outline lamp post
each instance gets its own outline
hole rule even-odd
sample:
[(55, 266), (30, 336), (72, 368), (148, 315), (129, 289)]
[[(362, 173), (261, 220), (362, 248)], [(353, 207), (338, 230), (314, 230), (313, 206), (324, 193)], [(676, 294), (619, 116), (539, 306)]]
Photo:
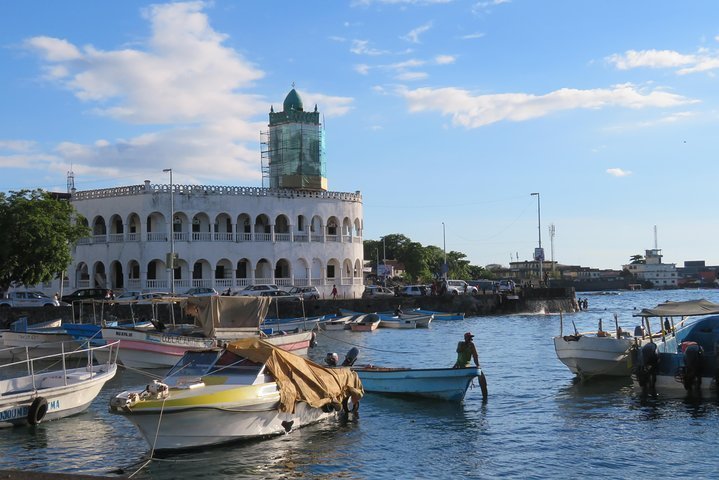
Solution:
[(174, 196), (173, 173), (172, 168), (163, 169), (163, 173), (169, 173), (170, 189), (170, 258), (168, 263), (168, 267), (170, 271), (170, 289), (173, 297), (175, 293), (174, 279), (175, 257), (174, 234)]
[(446, 281), (448, 270), (447, 262), (446, 249), (446, 237), (445, 224), (446, 223), (442, 222), (443, 230), (443, 244), (444, 262), (442, 270), (443, 277)]
[(535, 259), (539, 261), (539, 282), (541, 286), (543, 279), (543, 265), (544, 257), (542, 249), (541, 238), (541, 215), (540, 196), (540, 192), (534, 192), (529, 195), (537, 197), (537, 205), (538, 227), (538, 251), (536, 255), (535, 254)]

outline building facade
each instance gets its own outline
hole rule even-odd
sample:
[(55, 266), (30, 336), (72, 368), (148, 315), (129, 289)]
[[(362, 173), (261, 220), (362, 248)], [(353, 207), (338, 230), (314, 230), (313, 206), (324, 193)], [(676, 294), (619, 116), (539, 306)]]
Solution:
[(655, 288), (677, 288), (678, 284), (678, 274), (675, 264), (664, 264), (661, 260), (662, 258), (661, 249), (653, 249), (645, 250), (644, 263), (633, 263), (622, 266), (638, 279), (651, 282)]
[(143, 183), (145, 184), (95, 190), (71, 192), (71, 203), (86, 219), (93, 235), (83, 239), (74, 247), (72, 264), (65, 276), (62, 287), (68, 289), (99, 287), (117, 290), (163, 291), (181, 293), (193, 287), (213, 287), (219, 291), (238, 290), (250, 284), (275, 284), (281, 287), (314, 285), (327, 297), (335, 284), (341, 297), (360, 297), (363, 290), (362, 193), (329, 192), (327, 186), (323, 133), (316, 105), (314, 112), (304, 112), (300, 97), (293, 88), (285, 100), (282, 112), (270, 111), (269, 141), (263, 143), (262, 161), (263, 175), (269, 177), (270, 187), (211, 186)]

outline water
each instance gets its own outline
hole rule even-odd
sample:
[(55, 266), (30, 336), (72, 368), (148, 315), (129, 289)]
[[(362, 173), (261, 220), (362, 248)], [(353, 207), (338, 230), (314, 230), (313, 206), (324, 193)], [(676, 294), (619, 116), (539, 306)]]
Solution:
[[(465, 331), (473, 331), (489, 386), (490, 399), (484, 404), (478, 387), (470, 390), (463, 405), (368, 395), (362, 400), (360, 420), (342, 425), (328, 421), (277, 438), (164, 456), (145, 467), (133, 478), (152, 479), (191, 478), (197, 477), (282, 479), (287, 478), (355, 479), (520, 477), (525, 478), (643, 478), (648, 476), (709, 478), (717, 476), (713, 448), (719, 441), (719, 404), (716, 397), (700, 400), (685, 398), (644, 398), (634, 390), (629, 380), (611, 380), (575, 385), (568, 369), (556, 359), (551, 337), (559, 333), (559, 316), (534, 314), (469, 318), (462, 322), (434, 322), (429, 330), (380, 330), (371, 333), (331, 332), (319, 337), (319, 345), (310, 355), (319, 362), (329, 350), (343, 354), (355, 344), (360, 348), (360, 362), (413, 367), (450, 366), (455, 358), (455, 347)], [(106, 413), (109, 398), (121, 390), (148, 383), (144, 376), (123, 370), (103, 390), (87, 412), (71, 418), (29, 427), (0, 430), (0, 467), (104, 475), (136, 472), (149, 448), (126, 419)], [(613, 329), (615, 312), (623, 329), (631, 332), (636, 322), (633, 310), (653, 306), (663, 301), (703, 298), (719, 303), (719, 291), (679, 291), (623, 292), (619, 295), (580, 295), (589, 299), (589, 311), (564, 316), (565, 333), (571, 328), (572, 319), (580, 331), (594, 330), (602, 317), (605, 329)]]

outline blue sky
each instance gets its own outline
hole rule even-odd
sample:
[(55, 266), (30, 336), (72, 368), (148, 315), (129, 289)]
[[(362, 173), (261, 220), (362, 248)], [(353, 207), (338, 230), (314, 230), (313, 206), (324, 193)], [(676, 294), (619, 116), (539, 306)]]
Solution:
[[(654, 225), (665, 262), (703, 260), (718, 265), (716, 191), (719, 114), (719, 2), (701, 1), (355, 0), (323, 2), (228, 1), (173, 3), (26, 0), (0, 3), (0, 166), (0, 192), (33, 187), (64, 191), (71, 164), (79, 190), (143, 183), (167, 183), (163, 168), (173, 168), (175, 183), (261, 186), (259, 132), (266, 129), (270, 106), (279, 107), (294, 81), (307, 110), (317, 104), (326, 128), (329, 189), (363, 193), (365, 239), (401, 232), (416, 241), (463, 252), (477, 265), (530, 259), (540, 231), (547, 258), (551, 258), (550, 224), (554, 224), (554, 259), (561, 263), (618, 269), (633, 255), (654, 247)], [(537, 199), (529, 193), (541, 193), (541, 228), (538, 232)]]

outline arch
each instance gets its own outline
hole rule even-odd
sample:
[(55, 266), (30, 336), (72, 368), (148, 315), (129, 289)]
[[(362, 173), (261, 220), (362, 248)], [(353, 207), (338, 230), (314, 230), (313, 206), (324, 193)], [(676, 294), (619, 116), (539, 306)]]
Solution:
[(355, 218), (354, 223), (354, 236), (358, 237), (362, 237), (362, 232), (361, 221), (359, 218)]
[(132, 259), (127, 262), (127, 285), (125, 288), (139, 289), (142, 287), (141, 282), (140, 264), (137, 260)]
[(107, 288), (107, 279), (105, 266), (103, 262), (98, 261), (93, 264), (92, 281), (94, 287), (103, 288)]
[(238, 287), (246, 286), (250, 284), (251, 280), (252, 265), (248, 258), (242, 258), (237, 262), (235, 274), (235, 280)]
[(174, 213), (172, 224), (172, 232), (173, 232), (175, 241), (184, 241), (188, 240), (191, 222), (187, 214), (182, 211)]
[(339, 222), (336, 216), (330, 216), (327, 221), (326, 232), (327, 236), (334, 236), (336, 237), (339, 233)]
[(89, 270), (88, 265), (84, 262), (79, 262), (76, 267), (75, 272), (75, 288), (86, 288), (90, 286), (89, 280), (90, 282)]
[(343, 219), (342, 226), (342, 236), (345, 237), (351, 237), (352, 235), (352, 224), (348, 216)]
[(217, 241), (232, 241), (233, 239), (232, 234), (233, 230), (232, 225), (232, 218), (229, 214), (225, 213), (220, 213), (215, 217), (214, 224), (214, 239)]
[(256, 217), (254, 225), (254, 229), (255, 241), (271, 241), (271, 227), (269, 217), (265, 214), (261, 214)]
[(295, 225), (295, 232), (296, 232), (306, 233), (308, 228), (306, 216), (300, 214), (300, 215), (297, 216), (297, 221)]
[(357, 259), (356, 259), (354, 263), (353, 278), (362, 278), (363, 274), (362, 263), (359, 258)]
[(252, 241), (252, 223), (250, 215), (246, 213), (241, 213), (237, 218), (236, 230), (237, 236), (238, 241)]
[(254, 274), (256, 284), (270, 284), (274, 283), (272, 274), (273, 270), (270, 262), (265, 258), (261, 258), (257, 263), (255, 269), (255, 276)]
[(312, 219), (310, 225), (310, 233), (312, 242), (320, 242), (324, 241), (323, 226), (322, 218), (316, 214)]
[(294, 285), (299, 286), (310, 286), (310, 277), (311, 273), (310, 266), (308, 262), (305, 258), (298, 258), (294, 263), (293, 273)]
[(279, 258), (275, 265), (274, 272), (274, 283), (280, 286), (291, 286), (293, 282), (292, 281), (292, 273), (291, 264), (288, 260), (284, 258)]
[(147, 233), (146, 241), (166, 241), (169, 239), (168, 234), (168, 228), (165, 215), (160, 212), (153, 212), (146, 216), (145, 225), (145, 229)]
[(110, 265), (110, 280), (109, 284), (110, 288), (116, 289), (120, 289), (124, 288), (124, 279), (122, 263), (116, 260), (113, 260)]
[(281, 214), (275, 218), (275, 233), (290, 233), (290, 221), (287, 215)]
[(315, 257), (312, 261), (311, 272), (312, 283), (316, 285), (323, 285), (325, 281), (325, 274), (324, 265), (321, 259)]
[(114, 235), (118, 235), (122, 236), (124, 232), (124, 227), (122, 219), (119, 214), (114, 214), (110, 217), (109, 226), (109, 234)]
[(107, 230), (104, 218), (101, 216), (97, 216), (93, 219), (92, 226), (92, 232), (93, 236), (105, 235), (107, 234)]
[(214, 274), (210, 263), (205, 259), (199, 259), (193, 263), (192, 274), (192, 282), (191, 287), (211, 287)]
[(212, 227), (209, 216), (206, 213), (202, 212), (194, 215), (191, 222), (192, 240), (195, 241), (211, 241), (212, 233), (211, 231)]
[(326, 278), (327, 282), (335, 282), (341, 278), (341, 272), (340, 268), (341, 266), (339, 260), (335, 258), (330, 258), (327, 263), (325, 270), (326, 270)]

